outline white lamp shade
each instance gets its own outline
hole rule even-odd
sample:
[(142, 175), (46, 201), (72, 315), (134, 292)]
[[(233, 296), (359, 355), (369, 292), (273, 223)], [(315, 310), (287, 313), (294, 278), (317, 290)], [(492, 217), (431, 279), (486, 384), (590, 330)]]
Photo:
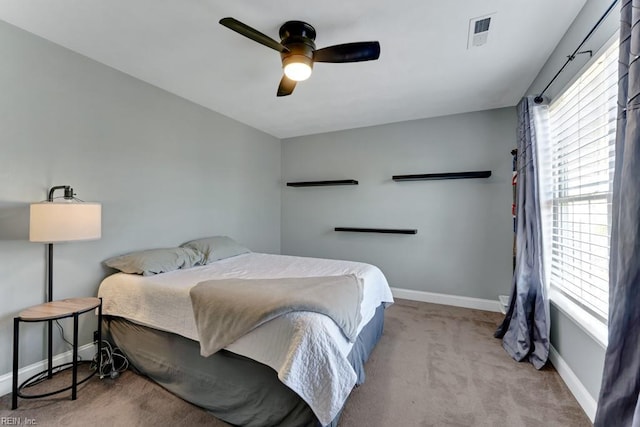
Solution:
[(58, 202), (45, 202), (30, 204), (30, 231), (29, 240), (33, 242), (43, 242), (47, 243), (99, 239), (101, 235), (101, 204), (72, 201), (62, 201)]

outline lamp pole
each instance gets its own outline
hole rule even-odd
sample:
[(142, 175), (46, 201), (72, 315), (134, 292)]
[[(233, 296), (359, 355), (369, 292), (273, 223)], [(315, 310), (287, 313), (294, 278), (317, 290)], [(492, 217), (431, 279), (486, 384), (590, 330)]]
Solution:
[[(47, 301), (52, 303), (53, 299), (53, 243), (48, 243), (48, 258), (47, 262), (48, 270), (48, 284)], [(53, 327), (52, 320), (48, 320), (48, 363), (47, 376), (50, 380), (53, 375)], [(54, 186), (49, 191), (47, 199), (48, 202), (53, 202), (54, 198), (54, 192), (59, 189), (64, 189), (64, 199), (73, 199), (73, 189), (67, 185), (62, 186)]]

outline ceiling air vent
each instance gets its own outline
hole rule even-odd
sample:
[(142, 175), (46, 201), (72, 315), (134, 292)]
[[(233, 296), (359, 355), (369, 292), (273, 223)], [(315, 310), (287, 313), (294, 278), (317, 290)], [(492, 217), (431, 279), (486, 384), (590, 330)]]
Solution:
[(470, 20), (469, 30), (468, 49), (481, 46), (487, 43), (488, 36), (491, 22), (494, 14), (484, 16), (475, 18)]

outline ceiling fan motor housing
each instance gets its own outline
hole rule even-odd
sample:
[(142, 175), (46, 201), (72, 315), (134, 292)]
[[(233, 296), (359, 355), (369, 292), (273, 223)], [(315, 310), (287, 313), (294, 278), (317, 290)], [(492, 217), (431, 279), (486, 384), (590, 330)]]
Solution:
[(290, 63), (306, 63), (311, 69), (313, 66), (313, 57), (316, 47), (314, 42), (316, 35), (315, 29), (310, 24), (300, 21), (287, 21), (281, 27), (279, 33), (281, 39), (281, 43), (290, 51), (286, 52), (281, 52), (282, 63), (284, 67)]

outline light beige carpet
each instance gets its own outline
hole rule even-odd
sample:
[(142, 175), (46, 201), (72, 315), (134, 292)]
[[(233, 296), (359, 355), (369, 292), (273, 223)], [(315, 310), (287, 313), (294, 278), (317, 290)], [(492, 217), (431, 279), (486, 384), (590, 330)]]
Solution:
[[(501, 314), (445, 306), (399, 300), (386, 311), (384, 335), (366, 365), (367, 381), (350, 395), (341, 418), (340, 427), (435, 426), (558, 426), (567, 427), (592, 425), (552, 366), (537, 372), (529, 363), (518, 363), (509, 358), (492, 334), (502, 318)], [(35, 400), (20, 400), (18, 410), (10, 411), (11, 395), (0, 398), (0, 421), (13, 416), (24, 425), (31, 420), (41, 426), (228, 426), (206, 412), (176, 397), (150, 381), (131, 372), (127, 372), (116, 380), (100, 380), (95, 377), (82, 385), (76, 402), (64, 395)]]

